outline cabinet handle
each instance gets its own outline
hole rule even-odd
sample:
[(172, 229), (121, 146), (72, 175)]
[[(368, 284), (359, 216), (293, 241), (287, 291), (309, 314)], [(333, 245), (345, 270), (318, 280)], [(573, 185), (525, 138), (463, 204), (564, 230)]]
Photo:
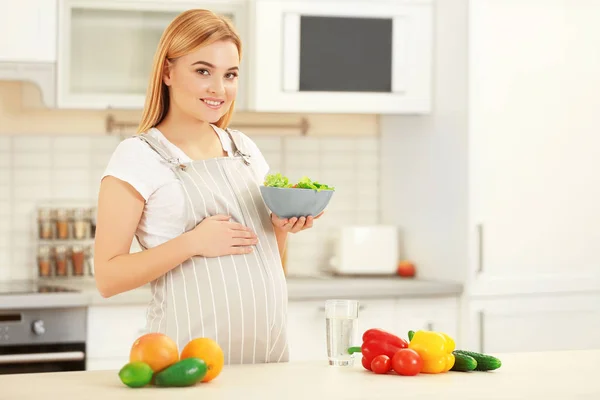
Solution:
[(483, 232), (483, 224), (479, 224), (477, 225), (478, 241), (478, 262), (477, 273), (482, 273), (483, 271), (483, 264), (484, 260), (483, 249), (483, 239), (484, 241)]
[(434, 324), (432, 322), (428, 322), (426, 326), (426, 330), (430, 331), (434, 331)]
[(484, 328), (485, 324), (484, 323), (484, 313), (483, 311), (479, 311), (479, 343), (480, 353), (484, 353), (484, 338), (485, 340)]

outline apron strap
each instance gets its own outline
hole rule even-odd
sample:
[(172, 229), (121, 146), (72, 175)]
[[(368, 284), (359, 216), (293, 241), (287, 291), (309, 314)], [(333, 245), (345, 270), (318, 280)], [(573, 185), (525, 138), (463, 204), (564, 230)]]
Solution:
[(153, 136), (143, 133), (144, 134), (135, 135), (133, 136), (145, 142), (164, 160), (174, 168), (179, 168), (185, 170), (185, 166), (182, 164), (178, 158), (172, 156), (166, 147), (155, 138)]
[(251, 156), (247, 148), (244, 144), (244, 141), (239, 131), (230, 129), (231, 128), (226, 128), (225, 131), (231, 139), (233, 144), (233, 151), (235, 156), (241, 157), (247, 165), (250, 165), (250, 160)]

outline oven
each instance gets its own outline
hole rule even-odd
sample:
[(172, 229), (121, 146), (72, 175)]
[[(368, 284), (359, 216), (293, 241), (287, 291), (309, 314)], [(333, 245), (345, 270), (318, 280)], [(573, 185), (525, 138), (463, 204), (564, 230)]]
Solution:
[(59, 308), (7, 309), (0, 310), (0, 374), (14, 374), (77, 371), (85, 371), (86, 363), (86, 341), (87, 307), (66, 307)]

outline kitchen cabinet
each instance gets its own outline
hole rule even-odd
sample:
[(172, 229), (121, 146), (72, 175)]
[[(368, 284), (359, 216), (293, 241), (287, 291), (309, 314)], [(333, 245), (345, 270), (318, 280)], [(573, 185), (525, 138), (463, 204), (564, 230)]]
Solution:
[[(600, 290), (600, 252), (595, 248), (600, 239), (598, 208), (600, 201), (598, 181), (600, 137), (593, 132), (597, 129), (596, 111), (600, 102), (595, 94), (600, 85), (597, 75), (600, 59), (596, 51), (599, 31), (594, 19), (600, 17), (600, 5), (592, 2), (583, 7), (555, 2), (547, 5), (529, 1), (517, 5), (500, 1), (477, 1), (470, 4), (469, 50), (469, 131), (470, 229), (474, 263), (471, 272), (473, 295), (557, 291)], [(538, 20), (535, 36), (531, 36), (530, 18)], [(512, 32), (509, 38), (505, 34), (509, 24)]]
[[(166, 2), (149, 0), (143, 1), (109, 0), (98, 2), (83, 0), (60, 0), (59, 16), (57, 77), (57, 104), (61, 108), (103, 109), (107, 108), (136, 109), (143, 108), (154, 56), (163, 31), (176, 16), (187, 9), (206, 8), (231, 19), (243, 38), (244, 34), (244, 1), (231, 0), (225, 1), (209, 0), (199, 1), (183, 0)], [(243, 83), (239, 89), (237, 109), (244, 109), (245, 88)], [(243, 61), (240, 69), (245, 69)]]
[(146, 320), (147, 304), (130, 306), (91, 306), (88, 310), (88, 324), (87, 329), (88, 333), (87, 346), (87, 370), (104, 369), (119, 369), (128, 362), (131, 348), (136, 339), (146, 333)]
[(0, 62), (21, 63), (51, 63), (56, 61), (57, 15), (57, 0), (23, 0), (15, 1), (3, 0), (0, 5), (2, 9), (0, 16)]
[(257, 111), (277, 112), (348, 113), (427, 113), (430, 109), (432, 30), (432, 7), (429, 1), (409, 2), (362, 1), (343, 2), (334, 0), (326, 1), (298, 1), (258, 0), (253, 3), (253, 17), (250, 21), (250, 42), (252, 57), (250, 68), (252, 83), (250, 90), (250, 108)]
[(57, 0), (26, 0), (16, 1), (2, 0), (0, 4), (2, 11), (0, 15), (0, 80), (11, 81), (26, 81), (33, 82), (39, 87), (43, 101), (47, 106), (52, 107), (56, 104), (55, 78), (57, 53)]
[(469, 329), (466, 336), (468, 347), (477, 351), (492, 353), (597, 349), (600, 335), (600, 292), (580, 294), (562, 294), (527, 296), (514, 296), (489, 299), (484, 298), (471, 300), (469, 307)]
[[(356, 345), (360, 347), (362, 335), (367, 329), (378, 328), (390, 331), (406, 339), (409, 330), (429, 329), (443, 331), (458, 340), (459, 307), (457, 298), (452, 297), (444, 298), (428, 298), (402, 299), (389, 298), (385, 299), (359, 299), (360, 305)], [(288, 338), (290, 350), (290, 361), (327, 359), (325, 319), (325, 300), (321, 301), (290, 301), (288, 308)]]

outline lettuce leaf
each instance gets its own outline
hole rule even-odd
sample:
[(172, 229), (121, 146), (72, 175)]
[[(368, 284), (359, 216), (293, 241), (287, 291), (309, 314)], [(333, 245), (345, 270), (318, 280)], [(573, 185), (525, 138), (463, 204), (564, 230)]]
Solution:
[(289, 181), (287, 177), (282, 176), (280, 172), (275, 174), (268, 174), (265, 178), (264, 186), (276, 187), (285, 188), (290, 187)]
[(290, 184), (287, 177), (283, 176), (279, 173), (274, 174), (270, 174), (266, 176), (264, 184), (266, 186), (285, 188), (295, 188), (310, 189), (319, 191), (326, 190), (335, 190), (334, 187), (314, 181), (309, 178), (305, 176), (300, 179), (297, 184)]

